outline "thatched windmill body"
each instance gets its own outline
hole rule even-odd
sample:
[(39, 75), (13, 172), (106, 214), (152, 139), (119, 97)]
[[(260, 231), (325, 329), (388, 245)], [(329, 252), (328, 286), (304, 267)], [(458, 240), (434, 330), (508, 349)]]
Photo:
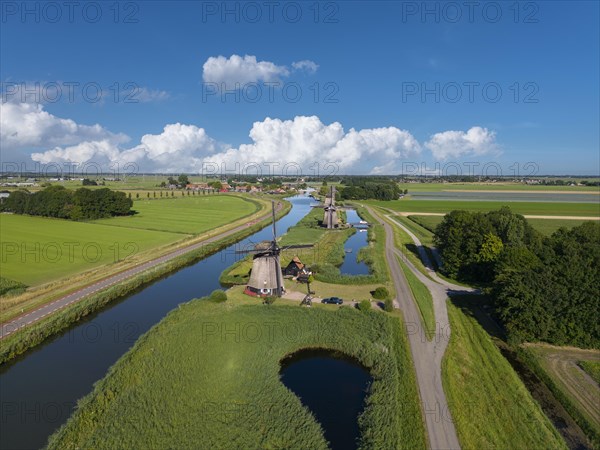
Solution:
[(330, 191), (330, 195), (325, 197), (324, 206), (324, 213), (323, 226), (329, 229), (337, 228), (339, 224), (338, 223), (337, 210), (335, 206), (335, 197), (336, 191), (334, 186), (331, 186)]
[(273, 239), (269, 242), (264, 242), (255, 246), (254, 250), (246, 250), (236, 252), (238, 253), (254, 253), (252, 269), (248, 283), (244, 292), (245, 294), (257, 297), (281, 297), (285, 291), (283, 285), (283, 278), (280, 260), (280, 251), (295, 248), (309, 248), (313, 245), (292, 245), (280, 248), (277, 243), (276, 225), (275, 216), (275, 203), (273, 200), (272, 205), (272, 221)]

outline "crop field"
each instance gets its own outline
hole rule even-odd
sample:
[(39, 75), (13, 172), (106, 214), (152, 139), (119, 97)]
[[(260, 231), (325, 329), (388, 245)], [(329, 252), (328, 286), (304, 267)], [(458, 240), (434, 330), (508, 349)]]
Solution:
[(257, 300), (214, 302), (208, 299), (199, 299), (183, 304), (137, 341), (133, 348), (112, 367), (109, 372), (80, 403), (70, 420), (52, 436), (49, 442), (49, 449), (100, 448), (196, 448), (200, 442), (207, 448), (297, 448), (326, 449), (327, 445), (321, 427), (309, 410), (280, 380), (280, 362), (285, 356), (306, 348), (324, 348), (342, 352), (356, 359), (371, 371), (373, 378), (359, 423), (363, 448), (426, 448), (417, 390), (407, 343), (398, 317), (375, 311), (363, 312), (350, 308), (301, 308), (278, 301), (266, 307)]
[(507, 202), (485, 201), (464, 201), (442, 200), (421, 200), (402, 199), (391, 201), (370, 201), (364, 202), (372, 205), (390, 209), (399, 212), (447, 213), (453, 210), (481, 211), (485, 212), (498, 209), (504, 206), (509, 206), (513, 212), (525, 215), (575, 216), (594, 217), (600, 217), (600, 203), (563, 203), (541, 202)]
[(2, 247), (2, 276), (29, 285), (37, 285), (99, 266), (112, 263), (154, 247), (174, 242), (183, 238), (180, 234), (130, 228), (117, 228), (106, 225), (48, 218), (3, 214), (0, 217), (0, 239)]
[(31, 286), (38, 285), (104, 265), (114, 263), (145, 251), (181, 240), (193, 234), (201, 233), (213, 228), (221, 226), (254, 212), (258, 208), (255, 204), (234, 196), (212, 196), (204, 198), (161, 200), (135, 203), (135, 208), (141, 210), (139, 215), (84, 222), (30, 216), (7, 214), (0, 214), (0, 232), (2, 277)]
[[(570, 228), (580, 225), (586, 221), (582, 220), (559, 219), (528, 219), (526, 220), (537, 230), (548, 237), (550, 235), (561, 227)], [(414, 215), (407, 217), (412, 221), (429, 231), (434, 232), (436, 226), (443, 220), (443, 216), (429, 216)]]
[(199, 197), (186, 197), (158, 200), (144, 200), (134, 202), (133, 209), (138, 213), (134, 215), (96, 220), (95, 223), (121, 227), (163, 231), (174, 233), (193, 234), (199, 234), (221, 225), (251, 214), (259, 210), (257, 205), (240, 197), (228, 195), (212, 195)]
[[(512, 191), (525, 192), (600, 192), (600, 188), (591, 186), (572, 186), (558, 185), (554, 186), (536, 185), (529, 185), (521, 183), (512, 183), (508, 182), (504, 183), (473, 183), (398, 183), (399, 187), (403, 189), (408, 189), (410, 195), (410, 191), (428, 191), (432, 192), (451, 191), (480, 191), (484, 192), (489, 191), (503, 191), (508, 192)], [(591, 178), (587, 181), (596, 181), (597, 179)], [(572, 181), (576, 183), (577, 179)]]
[(554, 449), (567, 448), (565, 443), (542, 411), (509, 363), (502, 355), (489, 336), (473, 317), (469, 316), (449, 301), (448, 312), (452, 331), (449, 345), (443, 360), (442, 374), (444, 387), (461, 446), (466, 449), (503, 448), (518, 449), (550, 448)]

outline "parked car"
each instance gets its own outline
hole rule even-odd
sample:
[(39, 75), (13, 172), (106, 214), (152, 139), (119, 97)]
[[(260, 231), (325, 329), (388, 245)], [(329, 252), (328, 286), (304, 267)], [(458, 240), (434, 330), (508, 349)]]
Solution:
[(342, 299), (338, 297), (330, 297), (322, 300), (322, 303), (329, 304), (335, 304), (339, 305), (343, 304), (343, 299)]

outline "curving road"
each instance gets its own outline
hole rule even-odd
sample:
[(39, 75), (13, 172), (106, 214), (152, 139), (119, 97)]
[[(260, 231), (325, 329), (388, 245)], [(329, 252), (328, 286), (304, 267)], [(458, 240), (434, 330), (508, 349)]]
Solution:
[[(88, 296), (94, 293), (112, 286), (141, 273), (184, 254), (216, 242), (222, 239), (245, 229), (251, 224), (262, 220), (271, 214), (271, 208), (268, 208), (264, 214), (262, 214), (252, 222), (243, 224), (234, 228), (201, 241), (181, 248), (155, 259), (139, 264), (132, 268), (106, 278), (94, 284), (85, 287), (75, 292), (62, 297), (39, 308), (0, 325), (0, 340), (22, 328), (37, 322), (50, 315), (74, 303), (82, 300)], [(277, 213), (283, 207), (280, 201), (276, 208)]]
[[(429, 444), (432, 449), (459, 449), (460, 445), (451, 416), (442, 383), (442, 360), (451, 335), (446, 303), (448, 295), (455, 293), (472, 293), (476, 290), (449, 283), (437, 276), (433, 269), (427, 253), (419, 240), (412, 232), (389, 216), (385, 216), (397, 225), (411, 237), (417, 247), (421, 258), (431, 278), (422, 274), (395, 246), (392, 226), (369, 207), (366, 209), (384, 226), (386, 233), (386, 258), (396, 290), (397, 297), (394, 301), (396, 306), (402, 310), (407, 329), (408, 337), (415, 368), (418, 387), (422, 404), (422, 410), (427, 429)], [(432, 294), (436, 326), (435, 335), (431, 341), (427, 340), (420, 315), (411, 291), (397, 258), (400, 258), (422, 283), (426, 285)]]

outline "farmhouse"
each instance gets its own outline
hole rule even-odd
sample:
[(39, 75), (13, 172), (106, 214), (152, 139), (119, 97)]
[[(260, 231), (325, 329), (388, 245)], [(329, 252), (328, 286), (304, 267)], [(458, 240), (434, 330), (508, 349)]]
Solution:
[(290, 262), (287, 267), (283, 271), (283, 276), (289, 276), (296, 277), (303, 273), (307, 273), (306, 267), (296, 255)]

